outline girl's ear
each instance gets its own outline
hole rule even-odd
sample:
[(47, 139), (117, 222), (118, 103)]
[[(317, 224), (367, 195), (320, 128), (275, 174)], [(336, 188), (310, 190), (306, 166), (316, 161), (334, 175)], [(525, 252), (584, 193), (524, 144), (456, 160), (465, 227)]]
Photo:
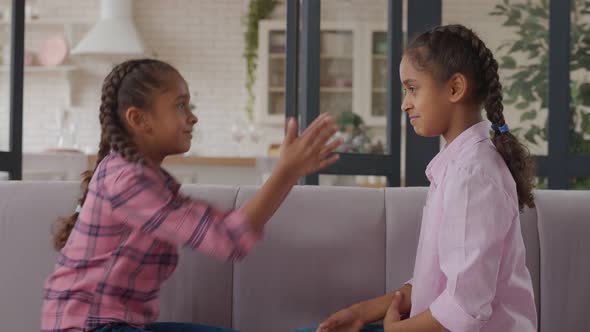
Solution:
[(148, 116), (148, 112), (144, 112), (144, 111), (136, 107), (129, 107), (125, 112), (124, 117), (126, 121), (129, 128), (134, 132), (145, 133), (149, 133), (152, 131), (152, 127), (151, 122)]
[(449, 101), (453, 103), (459, 102), (463, 100), (467, 97), (467, 92), (469, 87), (468, 85), (468, 81), (464, 75), (460, 73), (455, 73), (449, 80), (447, 84)]

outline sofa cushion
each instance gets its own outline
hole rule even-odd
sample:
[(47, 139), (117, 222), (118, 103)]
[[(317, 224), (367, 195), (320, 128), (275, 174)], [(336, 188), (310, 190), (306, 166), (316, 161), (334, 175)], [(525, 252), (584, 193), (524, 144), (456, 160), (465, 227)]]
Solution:
[[(385, 289), (384, 251), (385, 241), (384, 191), (376, 189), (320, 187), (295, 187), (267, 226), (264, 238), (244, 261), (235, 265), (234, 292), (234, 328), (244, 332), (292, 331), (296, 328), (317, 324), (331, 313), (361, 300), (381, 295)], [(241, 205), (254, 194), (255, 188), (240, 188), (237, 204)]]
[[(179, 263), (176, 270), (163, 286), (160, 299), (161, 311), (159, 321), (190, 322), (196, 322), (208, 325), (227, 327), (231, 327), (232, 300), (232, 279), (233, 268), (231, 262), (224, 262), (184, 247), (180, 253)], [(193, 197), (210, 203), (217, 208), (226, 210), (233, 209), (238, 191), (237, 187), (220, 186), (185, 185), (180, 190)]]
[(427, 188), (413, 187), (403, 189), (397, 188), (389, 188), (385, 190), (386, 222), (387, 233), (386, 246), (386, 287), (388, 292), (392, 291), (400, 287), (411, 278), (414, 266), (421, 223), (422, 214), (422, 210), (426, 200)]
[(590, 316), (587, 311), (590, 306), (590, 267), (588, 255), (590, 251), (590, 191), (537, 191), (536, 198), (540, 246), (540, 268), (541, 274), (540, 287), (541, 313), (540, 332), (565, 331), (590, 331)]
[(42, 291), (45, 279), (53, 270), (57, 255), (52, 246), (51, 231), (51, 226), (58, 216), (65, 216), (74, 212), (79, 191), (79, 184), (71, 182), (6, 182), (0, 185), (0, 293), (3, 300), (0, 309), (0, 319), (3, 331), (38, 331), (40, 327), (40, 311), (42, 299)]

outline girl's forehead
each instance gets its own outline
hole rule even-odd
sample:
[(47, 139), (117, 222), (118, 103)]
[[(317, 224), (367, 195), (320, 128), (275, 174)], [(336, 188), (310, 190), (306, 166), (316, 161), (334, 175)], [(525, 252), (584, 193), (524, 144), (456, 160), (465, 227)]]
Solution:
[(427, 79), (428, 74), (424, 71), (418, 70), (412, 62), (407, 56), (404, 56), (401, 61), (399, 71), (400, 69), (400, 77), (403, 83), (406, 80), (414, 80), (414, 81)]
[(188, 94), (188, 87), (187, 83), (181, 75), (175, 72), (170, 72), (172, 73), (167, 73), (165, 77), (163, 78), (165, 82), (164, 87), (162, 93), (167, 94), (165, 93), (180, 94)]

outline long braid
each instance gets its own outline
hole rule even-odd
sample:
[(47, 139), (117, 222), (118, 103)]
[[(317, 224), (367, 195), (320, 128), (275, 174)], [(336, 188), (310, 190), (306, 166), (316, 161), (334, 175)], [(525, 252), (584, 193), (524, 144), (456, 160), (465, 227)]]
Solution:
[(471, 30), (461, 25), (448, 25), (435, 28), (417, 37), (408, 47), (407, 53), (417, 65), (425, 69), (431, 69), (440, 81), (447, 81), (454, 73), (463, 73), (475, 88), (474, 98), (483, 103), (488, 120), (492, 123), (493, 131), (492, 140), (496, 148), (506, 163), (516, 183), (520, 210), (525, 206), (534, 207), (534, 198), (532, 192), (533, 185), (534, 163), (527, 148), (510, 132), (500, 129), (506, 124), (503, 112), (503, 105), (502, 86), (500, 82), (498, 71), (498, 64), (492, 53), (482, 40)]
[[(92, 170), (85, 171), (81, 177), (81, 195), (78, 200), (79, 207), (83, 205), (87, 196), (90, 182), (96, 170), (102, 161), (112, 150), (117, 152), (126, 160), (133, 163), (144, 163), (143, 157), (123, 124), (123, 114), (126, 108), (133, 105), (141, 107), (145, 107), (150, 102), (147, 97), (152, 90), (159, 88), (162, 80), (159, 76), (160, 71), (175, 70), (172, 66), (158, 60), (146, 59), (127, 61), (115, 67), (105, 79), (103, 83), (99, 116), (101, 127), (101, 135), (96, 162)], [(68, 217), (58, 219), (55, 225), (53, 243), (56, 250), (63, 249), (80, 213), (76, 212)]]
[(122, 82), (128, 74), (145, 62), (135, 61), (124, 63), (117, 67), (105, 78), (102, 90), (101, 104), (100, 109), (100, 121), (103, 133), (110, 144), (110, 148), (120, 153), (123, 158), (130, 162), (143, 162), (143, 159), (130, 137), (126, 132), (122, 124), (118, 114), (118, 94)]

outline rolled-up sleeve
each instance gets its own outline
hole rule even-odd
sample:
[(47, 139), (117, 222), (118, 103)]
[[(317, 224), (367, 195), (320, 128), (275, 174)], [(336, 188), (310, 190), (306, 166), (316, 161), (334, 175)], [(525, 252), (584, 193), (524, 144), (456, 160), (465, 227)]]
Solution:
[(447, 174), (446, 178), (449, 179), (444, 191), (444, 205), (438, 240), (438, 253), (441, 269), (446, 277), (446, 287), (439, 297), (430, 306), (431, 314), (446, 328), (453, 332), (470, 331), (479, 331), (492, 314), (492, 302), (495, 297), (497, 280), (503, 253), (504, 239), (510, 226), (518, 212), (517, 206), (502, 189), (483, 174), (479, 174), (475, 170), (457, 169), (455, 174)]
[(223, 259), (236, 260), (244, 257), (250, 250), (260, 237), (259, 233), (253, 231), (242, 210), (222, 211), (206, 203), (172, 191), (160, 178), (150, 170), (140, 166), (123, 169), (109, 192), (111, 206), (114, 218), (155, 237), (176, 245), (184, 245)]

